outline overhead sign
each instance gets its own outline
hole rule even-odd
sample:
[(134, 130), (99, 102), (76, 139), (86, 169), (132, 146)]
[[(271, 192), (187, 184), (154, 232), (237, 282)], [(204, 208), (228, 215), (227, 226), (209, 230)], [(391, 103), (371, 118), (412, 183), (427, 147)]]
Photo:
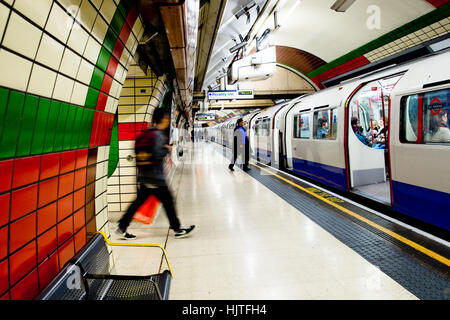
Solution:
[(254, 94), (253, 89), (248, 89), (246, 90), (226, 90), (208, 91), (208, 99), (211, 100), (224, 100), (243, 99), (252, 99), (254, 98)]

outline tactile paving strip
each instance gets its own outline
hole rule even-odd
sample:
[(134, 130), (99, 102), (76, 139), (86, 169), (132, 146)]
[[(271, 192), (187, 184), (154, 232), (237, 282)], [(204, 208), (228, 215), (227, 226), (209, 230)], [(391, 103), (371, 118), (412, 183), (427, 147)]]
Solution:
[(320, 205), (298, 189), (270, 175), (260, 173), (258, 169), (253, 166), (253, 170), (247, 173), (250, 175), (312, 220), (353, 250), (393, 279), (417, 297), (424, 300), (450, 300), (450, 277), (449, 272), (443, 273), (434, 269), (419, 259), (415, 253), (396, 241), (378, 233), (340, 214), (337, 209), (331, 207), (326, 204)]

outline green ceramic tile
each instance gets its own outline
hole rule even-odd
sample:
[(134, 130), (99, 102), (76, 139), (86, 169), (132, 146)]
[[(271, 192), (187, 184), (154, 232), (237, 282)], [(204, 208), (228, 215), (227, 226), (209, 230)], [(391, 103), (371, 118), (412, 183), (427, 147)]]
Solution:
[(76, 112), (75, 118), (72, 130), (71, 150), (72, 149), (76, 149), (81, 148), (78, 143), (81, 127), (83, 116), (83, 110), (85, 109), (77, 106), (72, 106), (75, 108)]
[(59, 116), (61, 107), (61, 103), (56, 101), (51, 101), (47, 124), (46, 127), (46, 132), (45, 137), (44, 148), (43, 153), (53, 152), (54, 150), (54, 143)]
[(29, 156), (31, 152), (31, 145), (36, 119), (37, 110), (38, 110), (39, 97), (32, 95), (26, 95), (23, 113), (21, 123), (19, 138), (17, 146), (16, 156)]
[(120, 33), (124, 24), (125, 20), (125, 12), (122, 13), (119, 4), (119, 10), (116, 10), (115, 14), (114, 15), (110, 24), (110, 28), (118, 35), (120, 35)]
[(8, 104), (4, 121), (4, 133), (1, 140), (0, 145), (0, 157), (1, 159), (13, 157), (15, 156), (18, 134), (19, 136), (20, 124), (20, 120), (22, 116), (22, 112), (25, 99), (25, 94), (15, 91), (11, 91), (9, 97)]
[(129, 12), (132, 5), (133, 4), (132, 1), (128, 0), (122, 0), (119, 4), (118, 9), (125, 19), (127, 17), (128, 13)]
[(48, 99), (40, 98), (38, 110), (36, 119), (36, 123), (34, 131), (33, 139), (31, 147), (31, 155), (42, 154), (44, 149), (45, 139), (45, 135), (47, 128), (47, 122), (49, 117), (50, 105), (51, 101)]
[(66, 122), (66, 124), (64, 132), (64, 137), (63, 141), (62, 150), (71, 150), (72, 148), (71, 141), (72, 143), (73, 128), (76, 115), (76, 111), (77, 111), (75, 106), (70, 105)]
[(95, 88), (100, 90), (103, 80), (105, 73), (99, 69), (95, 67), (92, 76), (91, 80), (90, 85), (91, 86)]
[(106, 35), (104, 40), (103, 45), (109, 52), (110, 53), (112, 53), (114, 49), (114, 47), (118, 38), (118, 34), (115, 33), (112, 28), (109, 28)]
[(85, 106), (89, 108), (93, 108), (95, 109), (96, 107), (99, 94), (99, 91), (95, 89), (89, 87), (86, 99)]
[(9, 90), (8, 89), (0, 88), (0, 142), (1, 140), (1, 139), (5, 123), (4, 124), (7, 108), (9, 94)]
[(67, 118), (69, 109), (69, 105), (65, 103), (61, 103), (60, 111), (59, 116), (57, 121), (55, 137), (54, 144), (54, 151), (61, 151), (63, 147), (64, 136)]
[(89, 147), (93, 123), (95, 112), (95, 110), (88, 110), (88, 116), (86, 124), (86, 128), (84, 132), (85, 135), (86, 145), (85, 147)]
[(106, 49), (102, 47), (102, 48), (100, 51), (98, 59), (96, 65), (98, 67), (102, 70), (106, 72), (107, 67), (110, 59), (111, 55)]

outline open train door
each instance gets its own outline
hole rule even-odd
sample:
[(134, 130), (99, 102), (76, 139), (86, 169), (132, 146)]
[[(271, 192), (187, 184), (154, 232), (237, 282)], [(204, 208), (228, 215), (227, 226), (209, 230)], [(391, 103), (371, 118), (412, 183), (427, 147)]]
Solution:
[(391, 205), (391, 191), (390, 172), (389, 149), (389, 136), (390, 92), (402, 75), (394, 75), (366, 83), (360, 86), (351, 98), (348, 104), (347, 149), (348, 155), (349, 177), (351, 191), (385, 204)]

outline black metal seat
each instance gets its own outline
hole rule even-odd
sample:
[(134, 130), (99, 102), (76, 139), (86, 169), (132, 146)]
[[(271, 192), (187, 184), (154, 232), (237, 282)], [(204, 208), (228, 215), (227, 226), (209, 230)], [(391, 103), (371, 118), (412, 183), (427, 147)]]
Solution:
[[(114, 245), (107, 240), (104, 234), (97, 233), (60, 271), (57, 275), (38, 296), (35, 300), (167, 300), (172, 276), (169, 270), (156, 274), (146, 276), (124, 275), (119, 275), (113, 274), (114, 270), (111, 255), (107, 245)], [(160, 246), (158, 245), (144, 245), (140, 244), (139, 246)]]

